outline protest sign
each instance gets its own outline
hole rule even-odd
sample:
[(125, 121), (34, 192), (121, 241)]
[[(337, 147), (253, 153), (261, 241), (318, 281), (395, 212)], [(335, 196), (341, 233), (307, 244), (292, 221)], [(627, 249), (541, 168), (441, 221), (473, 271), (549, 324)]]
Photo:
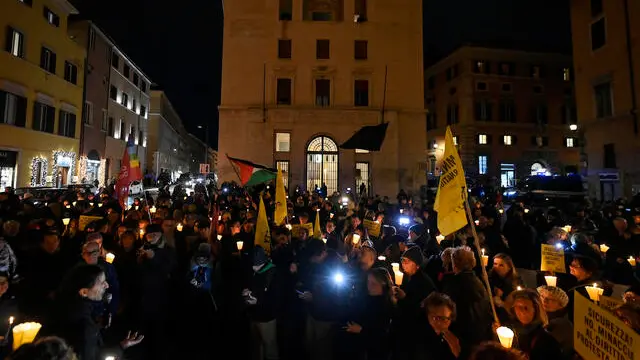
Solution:
[(93, 216), (81, 215), (79, 218), (78, 224), (78, 228), (80, 231), (84, 231), (87, 225), (89, 225), (91, 222), (103, 219), (103, 217), (97, 216)]
[(377, 222), (367, 219), (363, 221), (363, 226), (366, 228), (369, 235), (374, 237), (378, 237), (380, 236), (381, 224)]
[(312, 236), (313, 234), (313, 224), (311, 223), (307, 223), (302, 225), (298, 224), (292, 225), (292, 236), (298, 236), (299, 233), (300, 235), (300, 231), (303, 230), (307, 231), (308, 236)]
[(610, 310), (614, 309), (623, 304), (623, 301), (610, 297), (601, 295), (599, 298), (599, 305), (603, 308)]
[(541, 247), (541, 271), (549, 271), (561, 273), (565, 273), (566, 271), (564, 257), (564, 249), (560, 248), (557, 248), (552, 245), (542, 244)]
[(640, 360), (640, 336), (609, 311), (596, 305), (575, 290), (574, 295), (574, 348), (579, 355), (586, 360), (606, 359), (627, 360)]

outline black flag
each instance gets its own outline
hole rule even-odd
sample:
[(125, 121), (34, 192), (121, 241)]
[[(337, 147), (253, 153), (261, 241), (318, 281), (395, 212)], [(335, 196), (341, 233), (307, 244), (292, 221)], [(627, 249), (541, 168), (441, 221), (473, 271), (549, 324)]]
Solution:
[(383, 142), (385, 138), (388, 125), (388, 122), (373, 126), (366, 126), (357, 131), (353, 136), (339, 147), (343, 149), (359, 149), (371, 151), (380, 151)]

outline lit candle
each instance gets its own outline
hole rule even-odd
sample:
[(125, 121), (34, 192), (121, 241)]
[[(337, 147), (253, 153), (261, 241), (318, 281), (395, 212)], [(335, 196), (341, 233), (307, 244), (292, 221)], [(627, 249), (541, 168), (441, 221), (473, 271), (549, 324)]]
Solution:
[(586, 289), (588, 293), (589, 297), (592, 301), (599, 301), (600, 297), (603, 293), (604, 289), (598, 287), (596, 283), (594, 283), (593, 286), (586, 286)]
[(222, 235), (217, 235), (217, 240), (220, 241), (221, 241), (222, 237)]
[(598, 247), (600, 247), (600, 251), (604, 254), (606, 254), (606, 253), (609, 249), (609, 248), (606, 244), (602, 244)]
[(15, 318), (12, 316), (10, 316), (9, 321), (10, 327), (14, 322)]
[(504, 212), (504, 209), (501, 208), (497, 211), (501, 214), (505, 213)]
[(352, 237), (352, 241), (354, 245), (357, 245), (360, 241), (360, 235), (358, 234), (353, 234)]
[(530, 209), (526, 208), (525, 207), (524, 212), (526, 214), (530, 212)]
[(326, 245), (327, 241), (327, 238), (322, 238), (322, 240)]
[(397, 270), (399, 271), (394, 271), (395, 279), (395, 284), (398, 286), (402, 285), (404, 275), (401, 271)]
[(70, 205), (66, 205), (66, 208), (69, 209), (72, 207)]
[(506, 348), (511, 348), (513, 339), (514, 337), (514, 332), (510, 329), (506, 327), (499, 327), (496, 331), (499, 338), (499, 340), (502, 346)]
[(222, 216), (220, 214), (218, 217), (218, 221), (221, 221), (222, 220)]
[(155, 206), (153, 206), (149, 209), (150, 213), (154, 214), (155, 213), (156, 213), (157, 210)]
[(403, 211), (405, 210), (401, 209), (399, 210), (400, 214), (403, 214)]
[(636, 259), (632, 256), (630, 256), (627, 260), (633, 268), (634, 267), (636, 266)]
[(91, 202), (89, 203), (92, 208), (94, 206), (94, 202)]
[(182, 223), (178, 223), (176, 227), (176, 229), (180, 232), (182, 232), (183, 228), (183, 224)]
[(186, 196), (182, 199), (187, 200), (187, 196)]
[(143, 238), (144, 236), (145, 230), (143, 229), (139, 229), (140, 237)]
[(29, 322), (27, 323), (23, 323), (18, 325), (13, 328), (13, 350), (15, 350), (24, 344), (32, 343), (41, 328), (41, 324), (33, 322)]
[(68, 226), (70, 222), (70, 218), (63, 218), (62, 221), (64, 226)]
[(480, 224), (479, 220), (475, 220), (474, 223), (476, 226), (479, 226), (479, 222)]
[(139, 211), (139, 207), (137, 204), (135, 207), (136, 212), (138, 209)]
[(288, 230), (292, 230), (292, 225), (290, 224), (286, 224), (285, 226)]
[(104, 205), (102, 203), (98, 203), (98, 207), (102, 207)]
[(517, 286), (516, 290), (519, 291), (523, 290), (522, 289), (522, 287), (521, 286)]
[(243, 241), (237, 241), (236, 244), (238, 250), (241, 251), (243, 248)]
[(440, 244), (445, 238), (445, 236), (440, 234), (436, 236), (437, 243)]
[(75, 200), (73, 203), (72, 201), (72, 205), (75, 207), (77, 203)]
[(555, 276), (545, 276), (545, 280), (548, 286), (555, 287), (556, 287), (557, 283), (557, 277)]
[(488, 255), (485, 255), (485, 248), (481, 249), (482, 254), (481, 257), (481, 262), (483, 267), (487, 267), (488, 265), (489, 259)]
[(105, 256), (105, 258), (106, 262), (112, 264), (115, 258), (115, 255), (112, 253), (107, 253)]
[(571, 225), (567, 225), (562, 228), (565, 232), (570, 233), (572, 229), (572, 226)]
[(395, 272), (399, 271), (400, 267), (399, 263), (397, 263), (393, 262), (395, 263), (391, 263), (392, 268), (394, 272)]
[(330, 213), (330, 219), (333, 219), (334, 215), (334, 213)]
[(386, 261), (386, 257), (382, 255), (378, 257), (378, 260), (381, 261)]

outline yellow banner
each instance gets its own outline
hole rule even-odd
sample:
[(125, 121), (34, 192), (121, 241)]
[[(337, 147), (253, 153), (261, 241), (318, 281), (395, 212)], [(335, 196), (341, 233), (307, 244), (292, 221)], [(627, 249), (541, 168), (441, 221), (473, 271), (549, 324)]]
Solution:
[(365, 219), (363, 222), (363, 226), (366, 228), (369, 235), (375, 237), (379, 237), (380, 235), (381, 228), (381, 224), (377, 222), (371, 220)]
[(313, 224), (311, 223), (307, 223), (303, 225), (298, 224), (292, 225), (292, 236), (295, 237), (299, 234), (301, 230), (306, 230), (308, 234), (308, 236), (313, 236), (313, 230), (314, 232)]
[(603, 308), (608, 310), (612, 310), (618, 307), (623, 304), (622, 300), (615, 299), (611, 297), (601, 295), (599, 299), (599, 305)]
[(267, 254), (270, 254), (271, 248), (271, 243), (269, 227), (268, 221), (266, 213), (266, 209), (261, 194), (260, 199), (258, 215), (257, 219), (255, 236), (254, 241), (255, 245), (259, 245), (264, 249)]
[(92, 216), (82, 215), (79, 217), (78, 224), (78, 228), (80, 231), (84, 231), (87, 225), (94, 221), (101, 220), (103, 219), (103, 217), (97, 216)]
[(561, 273), (565, 273), (566, 271), (565, 263), (564, 258), (564, 249), (560, 248), (560, 250), (552, 245), (545, 244), (541, 244), (541, 271), (549, 271)]
[(276, 180), (276, 202), (274, 216), (274, 221), (276, 225), (281, 225), (284, 221), (287, 216), (287, 202), (283, 176), (281, 169), (278, 169)]
[(640, 336), (610, 312), (596, 305), (575, 290), (574, 295), (574, 347), (577, 353), (586, 360), (614, 359), (619, 360), (629, 360), (640, 359)]
[(434, 209), (438, 214), (437, 220), (439, 229), (442, 235), (448, 235), (458, 230), (467, 224), (465, 205), (467, 191), (466, 186), (466, 182), (462, 163), (453, 140), (453, 136), (449, 127), (447, 127), (445, 139), (445, 146), (444, 153), (441, 163), (441, 175), (434, 205)]

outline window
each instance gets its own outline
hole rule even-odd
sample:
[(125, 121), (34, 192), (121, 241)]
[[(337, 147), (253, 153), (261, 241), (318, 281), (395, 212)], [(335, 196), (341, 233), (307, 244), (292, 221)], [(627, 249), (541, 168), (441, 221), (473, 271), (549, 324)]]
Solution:
[(58, 15), (53, 12), (52, 10), (45, 6), (43, 10), (43, 14), (48, 23), (57, 27), (59, 27), (60, 23), (60, 19)]
[(488, 62), (487, 62), (483, 60), (478, 60), (473, 62), (473, 69), (474, 73), (480, 73), (478, 74), (484, 73), (488, 73)]
[(577, 114), (575, 106), (572, 101), (568, 101), (562, 106), (561, 111), (562, 123), (565, 124), (575, 124), (577, 121)]
[(133, 74), (133, 78), (132, 81), (136, 87), (138, 87), (139, 81), (139, 76), (138, 74), (134, 72)]
[(128, 136), (127, 139), (130, 137), (131, 137), (135, 139), (136, 135), (136, 127), (134, 125), (130, 125), (129, 130)]
[(78, 70), (77, 66), (65, 60), (64, 79), (67, 81), (73, 84), (77, 84), (77, 78)]
[(316, 106), (330, 106), (330, 101), (331, 89), (330, 91), (331, 84), (329, 79), (315, 79), (315, 88)]
[(478, 157), (478, 161), (479, 169), (478, 167), (479, 173), (479, 174), (483, 175), (487, 173), (487, 167), (488, 157), (483, 155), (482, 155)]
[(141, 129), (138, 134), (138, 136), (136, 140), (136, 144), (144, 144), (144, 133)]
[(90, 28), (89, 35), (89, 47), (92, 51), (93, 50), (95, 49), (96, 35), (96, 34), (93, 28)]
[(545, 136), (533, 136), (532, 139), (532, 144), (533, 146), (542, 147), (547, 147), (549, 144), (549, 138)]
[(62, 110), (60, 110), (59, 115), (59, 124), (58, 135), (73, 138), (75, 137), (76, 115)]
[(26, 122), (26, 115), (27, 99), (25, 98), (8, 92), (0, 91), (0, 121), (1, 123), (24, 127)]
[(146, 119), (147, 114), (147, 110), (145, 106), (144, 105), (140, 105), (140, 116), (145, 117)]
[(325, 39), (321, 39), (316, 41), (316, 58), (319, 59), (329, 59), (330, 57), (330, 41)]
[(13, 55), (17, 57), (24, 58), (24, 34), (10, 27), (7, 27), (6, 39), (5, 46), (5, 50)]
[(512, 138), (512, 136), (510, 135), (504, 135), (503, 138), (503, 145), (509, 146), (513, 145)]
[(107, 131), (108, 127), (108, 116), (107, 111), (106, 109), (102, 109), (102, 113), (101, 130), (103, 131)]
[(116, 134), (115, 133), (116, 128), (115, 119), (112, 117), (108, 117), (108, 125), (107, 132), (109, 136), (114, 137), (115, 137)]
[(591, 46), (593, 51), (602, 48), (606, 43), (606, 28), (605, 19), (604, 17), (591, 24)]
[(367, 60), (368, 56), (368, 41), (366, 40), (355, 40), (354, 45), (354, 59), (357, 60)]
[(292, 57), (292, 43), (291, 39), (279, 39), (278, 42), (278, 58), (281, 59), (291, 59)]
[(509, 99), (507, 100), (502, 100), (500, 104), (500, 117), (499, 121), (503, 122), (507, 122), (516, 123), (516, 115), (515, 102)]
[(125, 124), (126, 126), (124, 118), (120, 118), (119, 122), (119, 138), (126, 141), (127, 139), (126, 140)]
[(534, 78), (538, 79), (543, 77), (543, 74), (542, 67), (538, 65), (534, 65), (532, 66), (531, 67), (531, 77)]
[(56, 54), (48, 48), (43, 47), (41, 48), (40, 67), (43, 69), (53, 74), (55, 74), (56, 66)]
[(123, 75), (128, 79), (130, 75), (130, 66), (128, 64), (124, 64), (123, 71)]
[(93, 123), (93, 108), (92, 103), (88, 102), (85, 102), (83, 109), (83, 120), (85, 124), (92, 125)]
[(505, 62), (499, 64), (498, 73), (500, 75), (509, 76), (514, 75), (515, 70), (515, 66), (511, 63)]
[(322, 136), (318, 136), (310, 141), (307, 147), (306, 158), (306, 189), (322, 188), (326, 184), (328, 194), (332, 194), (339, 189), (338, 183), (339, 175), (339, 148), (335, 141), (328, 137)]
[(540, 125), (543, 125), (548, 123), (548, 111), (547, 106), (543, 104), (540, 104), (533, 107), (533, 122)]
[(291, 134), (289, 133), (276, 133), (276, 152), (290, 152), (290, 138)]
[(132, 111), (137, 111), (137, 102), (135, 97), (132, 97), (129, 109), (134, 110)]
[(363, 22), (367, 20), (367, 0), (355, 0), (355, 8), (354, 15), (358, 17), (353, 21), (362, 22)]
[(478, 137), (478, 144), (482, 145), (486, 145), (488, 142), (488, 136), (485, 134), (479, 134)]
[(119, 62), (120, 58), (117, 53), (113, 52), (112, 51), (111, 61), (112, 67), (116, 69), (119, 69)]
[(455, 124), (459, 122), (458, 115), (458, 105), (456, 104), (454, 105), (449, 105), (447, 109), (447, 124), (450, 125)]
[(292, 14), (293, 0), (279, 0), (279, 20), (284, 21), (288, 21), (292, 20)]
[(118, 89), (113, 85), (111, 85), (110, 90), (110, 98), (115, 101), (117, 101), (117, 99)]
[(568, 148), (573, 148), (575, 145), (575, 138), (574, 138), (569, 137), (565, 139), (565, 146)]
[(602, 118), (609, 117), (613, 115), (613, 111), (611, 83), (609, 82), (597, 85), (594, 88), (595, 101), (596, 109), (596, 118)]
[(456, 147), (458, 144), (458, 138), (457, 136), (453, 136), (453, 143)]
[(54, 132), (55, 114), (55, 108), (51, 106), (37, 102), (35, 102), (34, 105), (33, 121), (32, 128), (37, 131), (52, 133)]
[(563, 68), (563, 80), (569, 82), (567, 81), (571, 81), (571, 75), (570, 68)]
[(475, 111), (476, 113), (476, 120), (483, 121), (491, 121), (492, 119), (492, 107), (491, 103), (487, 100), (482, 100), (477, 102), (476, 103)]
[(358, 154), (367, 154), (371, 152), (369, 150), (361, 149), (355, 149), (355, 153)]
[(358, 107), (362, 106), (363, 107), (369, 106), (369, 80), (355, 80), (354, 87), (354, 106)]
[(360, 187), (364, 184), (365, 188), (365, 193), (369, 195), (369, 190), (370, 186), (369, 181), (369, 162), (356, 162), (355, 167), (355, 190), (356, 188), (360, 194)]
[(141, 91), (146, 93), (147, 89), (147, 83), (145, 81), (141, 81), (140, 84), (140, 89)]
[(333, 19), (333, 13), (329, 12), (321, 11), (313, 11), (311, 17), (313, 22), (314, 21), (332, 21)]
[(129, 101), (128, 94), (123, 92), (122, 95), (120, 103), (123, 106), (128, 107)]
[(485, 82), (477, 82), (476, 85), (476, 90), (479, 91), (486, 91), (488, 90), (487, 83)]
[(280, 160), (282, 161), (276, 161), (276, 169), (280, 170), (282, 172), (285, 189), (288, 189), (289, 183), (289, 161), (284, 161)]
[(429, 110), (429, 111), (426, 116), (427, 124), (427, 131), (432, 130), (437, 128), (437, 118), (436, 114), (434, 110)]
[(617, 168), (617, 162), (615, 148), (615, 144), (611, 143), (609, 144), (605, 144), (604, 147), (604, 157), (603, 162), (604, 168), (612, 169)]
[(446, 70), (446, 75), (447, 81), (449, 81), (455, 78), (459, 75), (458, 72), (458, 66), (457, 64), (451, 67)]
[(590, 0), (590, 5), (591, 15), (592, 17), (596, 17), (599, 15), (603, 13), (603, 0)]
[(278, 78), (277, 81), (276, 97), (276, 101), (278, 105), (291, 105), (292, 101), (292, 80), (288, 78)]
[(504, 92), (511, 92), (512, 90), (512, 85), (509, 83), (503, 83), (501, 89)]

